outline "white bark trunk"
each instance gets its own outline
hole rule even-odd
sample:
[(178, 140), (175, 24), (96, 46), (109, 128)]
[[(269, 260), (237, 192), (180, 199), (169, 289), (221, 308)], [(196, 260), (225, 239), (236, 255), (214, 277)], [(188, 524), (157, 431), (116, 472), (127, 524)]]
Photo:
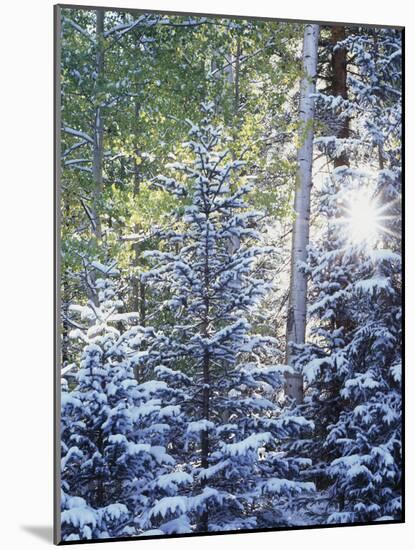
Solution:
[[(99, 240), (102, 238), (102, 231), (100, 215), (100, 209), (102, 197), (103, 185), (103, 135), (104, 133), (103, 124), (102, 108), (98, 103), (95, 108), (94, 132), (93, 141), (93, 163), (92, 170), (94, 183), (93, 194), (93, 212), (94, 226), (93, 228), (96, 239)], [(95, 69), (96, 75), (95, 88), (98, 93), (101, 84), (104, 67), (104, 46), (103, 41), (105, 12), (102, 10), (97, 10), (96, 15), (96, 54)]]
[[(286, 360), (287, 364), (293, 365), (293, 353), (288, 343), (302, 344), (305, 340), (306, 320), (307, 290), (307, 280), (305, 274), (299, 270), (299, 263), (307, 260), (307, 248), (309, 241), (310, 198), (312, 180), (313, 139), (314, 135), (313, 125), (314, 117), (314, 98), (310, 96), (315, 93), (315, 84), (317, 69), (319, 26), (309, 24), (305, 26), (303, 48), (303, 74), (300, 87), (299, 120), (300, 120), (299, 137), (299, 148), (297, 154), (297, 176), (294, 207), (295, 213), (295, 220), (293, 226), (290, 289), (286, 337), (287, 343)], [(286, 394), (298, 402), (302, 402), (303, 396), (302, 388), (303, 384), (302, 377), (296, 376), (287, 378)]]

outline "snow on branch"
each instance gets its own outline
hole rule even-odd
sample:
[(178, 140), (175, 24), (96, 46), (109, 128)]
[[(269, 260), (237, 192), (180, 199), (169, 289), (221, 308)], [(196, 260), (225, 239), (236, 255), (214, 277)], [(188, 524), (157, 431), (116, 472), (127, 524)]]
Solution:
[(62, 131), (68, 134), (82, 138), (88, 142), (92, 144), (94, 143), (93, 139), (87, 134), (85, 132), (78, 130), (66, 126), (62, 126)]
[(94, 45), (95, 43), (95, 39), (83, 28), (74, 21), (71, 19), (67, 17), (63, 17), (62, 19), (62, 23), (70, 25), (72, 27), (83, 36), (93, 43)]

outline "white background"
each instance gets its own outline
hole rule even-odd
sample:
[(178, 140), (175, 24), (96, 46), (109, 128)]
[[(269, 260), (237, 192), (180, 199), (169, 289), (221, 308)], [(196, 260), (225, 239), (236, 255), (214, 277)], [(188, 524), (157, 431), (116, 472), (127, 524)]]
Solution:
[[(52, 0), (7, 0), (1, 9), (0, 43), (0, 132), (2, 160), (0, 167), (1, 186), (0, 197), (0, 423), (0, 545), (7, 550), (44, 547), (51, 544), (53, 479), (52, 458), (53, 281), (53, 177), (53, 104), (52, 53), (53, 25)], [(407, 396), (406, 433), (407, 523), (403, 525), (375, 526), (196, 538), (113, 543), (110, 550), (138, 544), (142, 550), (208, 549), (212, 546), (231, 550), (257, 545), (263, 548), (351, 549), (406, 549), (413, 546), (415, 534), (414, 371), (415, 254), (414, 249), (415, 222), (414, 163), (415, 45), (414, 41), (415, 19), (410, 9), (411, 2), (403, 0), (312, 0), (276, 2), (237, 0), (143, 0), (101, 0), (107, 6), (217, 13), (385, 24), (406, 25), (407, 47), (406, 51), (407, 85), (406, 101), (407, 135), (406, 143), (407, 157), (406, 194), (407, 216), (406, 239), (407, 339), (406, 384)], [(77, 0), (78, 4), (95, 5), (101, 2)], [(96, 550), (97, 546), (82, 545)]]

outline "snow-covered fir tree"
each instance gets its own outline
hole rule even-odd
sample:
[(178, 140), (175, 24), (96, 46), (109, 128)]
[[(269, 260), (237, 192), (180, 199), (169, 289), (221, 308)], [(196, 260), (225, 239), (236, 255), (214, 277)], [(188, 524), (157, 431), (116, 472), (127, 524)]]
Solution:
[(168, 532), (233, 530), (289, 524), (290, 500), (293, 495), (314, 489), (313, 483), (299, 481), (300, 469), (309, 462), (303, 459), (287, 458), (279, 450), (280, 441), (311, 429), (312, 423), (299, 416), (282, 415), (275, 400), (276, 392), (282, 387), (285, 368), (271, 363), (273, 338), (253, 334), (248, 317), (270, 288), (255, 272), (258, 258), (273, 253), (272, 249), (259, 247), (256, 227), (261, 215), (250, 208), (246, 198), (253, 185), (240, 175), (243, 162), (228, 160), (220, 128), (213, 126), (213, 104), (202, 104), (203, 118), (199, 126), (190, 123), (190, 139), (186, 144), (192, 158), (188, 163), (176, 162), (168, 167), (178, 176), (159, 176), (153, 182), (183, 200), (185, 213), (178, 218), (172, 215), (172, 226), (165, 236), (165, 248), (145, 254), (154, 266), (144, 277), (146, 283), (157, 293), (166, 322), (163, 330), (149, 340), (145, 352), (137, 357), (138, 368), (144, 377), (160, 377), (183, 395), (176, 404), (186, 423), (185, 430), (169, 443), (169, 452), (192, 482), (180, 495), (161, 498), (147, 513), (147, 528)]
[(399, 519), (401, 512), (402, 459), (401, 454), (401, 336), (402, 323), (400, 215), (401, 177), (400, 125), (401, 115), (401, 39), (399, 31), (388, 29), (352, 33), (343, 43), (359, 71), (349, 75), (349, 95), (348, 99), (320, 95), (320, 105), (351, 121), (351, 134), (349, 138), (326, 137), (318, 139), (318, 145), (332, 160), (346, 154), (350, 165), (338, 166), (320, 191), (321, 215), (327, 219), (319, 239), (310, 248), (307, 270), (311, 280), (309, 316), (311, 339), (298, 353), (297, 365), (303, 372), (307, 385), (306, 397), (302, 412), (317, 424), (314, 439), (299, 441), (290, 451), (313, 458), (314, 465), (309, 474), (320, 483), (321, 488), (329, 487), (326, 496), (331, 505), (331, 513), (321, 512), (318, 521), (338, 522), (363, 522), (382, 519)]
[[(144, 530), (139, 520), (143, 511), (151, 506), (156, 497), (171, 495), (176, 486), (165, 481), (174, 468), (174, 459), (166, 452), (167, 438), (171, 428), (171, 410), (169, 402), (178, 398), (177, 392), (170, 390), (166, 382), (154, 380), (139, 384), (133, 374), (133, 368), (147, 338), (151, 336), (152, 331), (135, 325), (137, 314), (118, 313), (123, 303), (117, 299), (114, 282), (109, 279), (98, 279), (94, 284), (97, 306), (90, 300), (86, 306), (71, 306), (72, 322), (80, 326), (70, 336), (84, 342), (82, 357), (76, 375), (76, 385), (70, 392), (65, 379), (63, 383), (61, 420), (62, 540), (80, 540), (142, 534)], [(178, 413), (174, 418), (175, 425), (181, 421)]]

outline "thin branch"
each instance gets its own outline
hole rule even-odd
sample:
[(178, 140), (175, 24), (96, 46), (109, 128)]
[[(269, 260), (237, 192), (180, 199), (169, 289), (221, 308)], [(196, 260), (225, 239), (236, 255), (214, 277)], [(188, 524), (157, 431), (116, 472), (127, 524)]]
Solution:
[(84, 199), (81, 198), (80, 201), (87, 216), (90, 221), (91, 224), (94, 231), (96, 230), (96, 224), (93, 216), (91, 211), (89, 207), (84, 200)]

